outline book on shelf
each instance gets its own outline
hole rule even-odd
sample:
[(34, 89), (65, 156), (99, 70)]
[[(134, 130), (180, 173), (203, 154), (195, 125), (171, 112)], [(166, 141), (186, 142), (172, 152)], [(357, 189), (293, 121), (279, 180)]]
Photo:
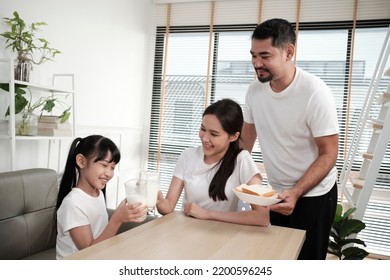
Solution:
[(51, 115), (43, 115), (39, 117), (38, 121), (42, 123), (60, 123), (60, 120), (59, 116)]
[(38, 128), (47, 129), (63, 129), (70, 130), (72, 129), (72, 125), (69, 123), (51, 122), (40, 122), (39, 120), (38, 124)]
[(38, 131), (37, 135), (40, 136), (72, 136), (72, 130), (70, 129), (65, 129), (47, 128), (39, 128), (38, 126)]

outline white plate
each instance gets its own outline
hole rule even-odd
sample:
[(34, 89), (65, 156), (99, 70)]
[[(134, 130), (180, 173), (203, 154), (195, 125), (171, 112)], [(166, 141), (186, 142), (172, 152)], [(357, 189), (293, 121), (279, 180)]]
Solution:
[(281, 201), (283, 199), (278, 198), (278, 194), (277, 193), (270, 197), (264, 197), (256, 195), (247, 194), (237, 190), (234, 188), (233, 190), (236, 195), (237, 195), (239, 199), (245, 202), (252, 204), (264, 206), (269, 206), (277, 203)]

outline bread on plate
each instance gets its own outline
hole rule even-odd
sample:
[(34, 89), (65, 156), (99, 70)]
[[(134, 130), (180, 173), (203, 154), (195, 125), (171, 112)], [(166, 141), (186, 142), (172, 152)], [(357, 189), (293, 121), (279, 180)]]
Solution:
[(250, 204), (258, 205), (263, 206), (269, 206), (280, 202), (282, 199), (278, 197), (278, 193), (270, 186), (256, 185), (249, 185), (243, 184), (233, 189), (234, 192), (240, 200)]
[(257, 184), (251, 185), (242, 184), (236, 188), (236, 190), (241, 192), (253, 195), (265, 197), (271, 197), (275, 195), (276, 193), (273, 189), (266, 187)]

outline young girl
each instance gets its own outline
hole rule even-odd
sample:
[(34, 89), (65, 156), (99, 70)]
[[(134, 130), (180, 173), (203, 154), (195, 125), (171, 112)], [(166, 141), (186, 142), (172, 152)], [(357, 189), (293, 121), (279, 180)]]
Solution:
[(61, 259), (70, 254), (104, 240), (115, 235), (123, 222), (141, 222), (145, 219), (147, 212), (146, 204), (136, 203), (129, 206), (124, 199), (114, 213), (109, 221), (103, 191), (109, 180), (113, 177), (115, 167), (120, 159), (120, 152), (114, 143), (109, 139), (99, 135), (92, 135), (85, 138), (78, 138), (73, 141), (68, 156), (63, 176), (60, 185), (57, 203), (57, 238), (56, 247), (57, 259)]
[(184, 188), (184, 214), (201, 219), (209, 219), (241, 224), (269, 226), (269, 211), (263, 206), (251, 205), (251, 211), (238, 211), (238, 199), (232, 189), (241, 184), (261, 184), (262, 178), (258, 169), (249, 152), (239, 148), (239, 139), (243, 123), (243, 114), (240, 105), (229, 99), (223, 99), (208, 106), (204, 112), (199, 136), (203, 146), (186, 149), (179, 157), (166, 198), (159, 192), (157, 208), (162, 215), (172, 212)]

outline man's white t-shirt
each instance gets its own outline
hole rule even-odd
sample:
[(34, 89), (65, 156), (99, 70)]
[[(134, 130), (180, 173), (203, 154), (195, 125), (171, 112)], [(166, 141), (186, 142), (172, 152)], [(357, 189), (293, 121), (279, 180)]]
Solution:
[[(328, 86), (317, 77), (297, 67), (293, 82), (283, 91), (279, 93), (273, 92), (269, 83), (262, 83), (256, 80), (251, 83), (246, 94), (246, 104), (244, 112), (245, 122), (255, 124), (256, 131), (260, 145), (268, 180), (271, 186), (279, 192), (286, 188), (291, 188), (303, 175), (318, 156), (318, 151), (313, 138), (318, 137), (337, 134), (339, 133), (337, 114), (332, 93)], [(335, 166), (321, 183), (308, 192), (305, 196), (317, 196), (327, 193), (335, 183), (337, 172)]]
[(99, 197), (93, 197), (87, 194), (79, 188), (72, 188), (71, 192), (66, 196), (57, 212), (57, 234), (56, 249), (57, 259), (61, 259), (75, 252), (79, 251), (71, 238), (69, 230), (76, 227), (87, 225), (91, 226), (93, 237), (96, 238), (100, 235), (108, 223), (108, 213), (107, 213), (105, 201), (103, 193), (99, 191)]
[(215, 201), (209, 197), (208, 189), (212, 179), (217, 171), (218, 166), (215, 164), (211, 164), (211, 165), (204, 163), (204, 155), (202, 146), (194, 148), (189, 148), (184, 151), (179, 158), (175, 169), (173, 175), (178, 178), (184, 181), (184, 203), (194, 202), (198, 204), (200, 207), (211, 210), (229, 212), (234, 212), (238, 210), (238, 199), (232, 190), (236, 187), (244, 183), (248, 183), (256, 174), (260, 174), (259, 170), (248, 151), (241, 151), (237, 156), (235, 169), (232, 174), (228, 179), (225, 188), (225, 193), (228, 199), (224, 201)]

